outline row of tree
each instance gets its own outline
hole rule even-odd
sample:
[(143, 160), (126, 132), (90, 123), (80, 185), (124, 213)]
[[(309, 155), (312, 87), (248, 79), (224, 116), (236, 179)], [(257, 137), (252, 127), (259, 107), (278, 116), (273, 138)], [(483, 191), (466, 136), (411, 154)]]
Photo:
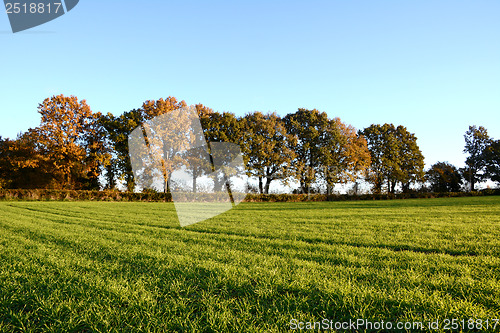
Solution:
[[(412, 185), (428, 181), (433, 191), (458, 191), (466, 180), (470, 185), (470, 189), (474, 191), (474, 183), (488, 179), (499, 181), (499, 163), (500, 143), (488, 137), (486, 130), (482, 127), (470, 127), (466, 135), (467, 167), (460, 170), (444, 162), (436, 163), (428, 172), (424, 172), (424, 158), (417, 144), (417, 138), (404, 127), (390, 124), (372, 125), (359, 132), (338, 118), (330, 119), (326, 113), (315, 110), (299, 109), (294, 113), (281, 117), (274, 113), (253, 112), (241, 117), (227, 112), (219, 113), (199, 103), (196, 107), (207, 142), (234, 142), (240, 146), (249, 176), (258, 180), (258, 192), (268, 193), (272, 182), (279, 181), (285, 184), (299, 184), (299, 192), (317, 192), (319, 187), (326, 188), (326, 193), (331, 193), (336, 184), (343, 184), (363, 179), (372, 184), (373, 193), (394, 192), (399, 188), (405, 192), (410, 191)], [(136, 185), (129, 155), (128, 137), (133, 130), (145, 122), (165, 113), (185, 107), (186, 103), (173, 97), (144, 102), (141, 108), (125, 112), (120, 115), (93, 113), (84, 100), (60, 95), (45, 99), (38, 108), (41, 118), (40, 126), (21, 134), (14, 140), (0, 138), (0, 188), (27, 188), (114, 189), (120, 183), (124, 183), (129, 191), (133, 191)]]
[(456, 192), (467, 189), (471, 191), (475, 191), (475, 186), (478, 182), (487, 181), (500, 182), (500, 140), (495, 140), (489, 137), (487, 131), (484, 127), (470, 126), (464, 136), (466, 145), (465, 143), (464, 151), (468, 156), (465, 162), (465, 167), (460, 169), (446, 162), (439, 162), (434, 164), (427, 172), (426, 178), (430, 185), (430, 190), (434, 192)]

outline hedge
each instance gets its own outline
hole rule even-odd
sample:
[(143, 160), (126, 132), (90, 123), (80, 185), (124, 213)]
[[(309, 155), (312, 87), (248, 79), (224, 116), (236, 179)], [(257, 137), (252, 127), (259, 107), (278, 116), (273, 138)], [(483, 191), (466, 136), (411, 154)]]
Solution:
[[(44, 189), (0, 189), (0, 200), (7, 201), (23, 200), (28, 201), (130, 201), (153, 202), (171, 202), (173, 197), (168, 193), (159, 193), (151, 191), (140, 193), (113, 191), (56, 190)], [(463, 197), (500, 195), (500, 189), (487, 189), (482, 191), (466, 192), (424, 193), (373, 194), (353, 195), (339, 195), (313, 194), (247, 194), (245, 202), (303, 202), (310, 201), (314, 202), (325, 201), (379, 200), (405, 199), (424, 198)], [(204, 193), (187, 193), (181, 196), (183, 201), (211, 201), (215, 198), (219, 201), (228, 201), (227, 194), (223, 193), (210, 194)]]
[(160, 193), (150, 192), (140, 193), (113, 191), (97, 191), (75, 190), (61, 190), (39, 189), (0, 189), (0, 200), (7, 200), (46, 201), (148, 201), (167, 202), (171, 201), (171, 195), (167, 193)]
[(250, 194), (247, 196), (245, 201), (250, 202), (283, 202), (324, 201), (345, 201), (368, 200), (382, 200), (405, 199), (430, 198), (457, 197), (485, 196), (500, 195), (500, 189), (486, 189), (484, 190), (469, 192), (455, 192), (433, 193), (420, 193), (416, 192), (391, 194), (374, 194), (352, 195), (343, 194), (337, 195), (315, 194), (308, 195), (304, 194)]

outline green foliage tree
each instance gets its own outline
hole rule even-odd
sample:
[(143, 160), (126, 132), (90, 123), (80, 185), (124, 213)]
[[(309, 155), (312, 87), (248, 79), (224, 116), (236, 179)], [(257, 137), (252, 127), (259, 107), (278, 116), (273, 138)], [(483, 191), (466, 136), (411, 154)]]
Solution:
[(313, 184), (321, 173), (321, 168), (323, 161), (322, 153), (326, 152), (324, 148), (328, 145), (328, 134), (329, 122), (327, 114), (319, 111), (315, 109), (311, 110), (300, 108), (296, 113), (286, 115), (283, 119), (288, 134), (295, 138), (292, 143), (295, 152), (295, 156), (290, 165), (291, 172), (299, 183), (300, 188), (303, 193), (310, 193), (312, 189)]
[(274, 113), (266, 114), (259, 112), (253, 112), (245, 116), (243, 120), (243, 127), (245, 131), (243, 135), (243, 141), (241, 145), (243, 150), (247, 167), (249, 172), (249, 176), (253, 176), (257, 178), (259, 182), (259, 189), (260, 193), (268, 194), (271, 182), (274, 180), (285, 180), (290, 176), (288, 166), (295, 159), (295, 153), (290, 144), (295, 138), (288, 134), (284, 125), (279, 116)]
[[(412, 183), (421, 182), (425, 180), (425, 173), (424, 169), (425, 165), (424, 161), (424, 157), (418, 145), (416, 136), (408, 131), (404, 126), (398, 126), (396, 132), (396, 137), (399, 144), (399, 164), (398, 173), (396, 178), (396, 182), (400, 181), (403, 192), (408, 192)], [(394, 194), (394, 187), (392, 187), (392, 191)]]
[(483, 157), (485, 162), (485, 176), (494, 181), (500, 183), (500, 140), (492, 140), (485, 149), (483, 153)]
[(383, 126), (379, 125), (372, 125), (359, 133), (365, 137), (367, 141), (367, 146), (370, 152), (371, 164), (367, 176), (367, 181), (371, 183), (373, 187), (373, 192), (378, 194), (382, 192), (382, 188), (387, 174), (388, 174), (387, 165), (387, 153), (386, 144), (388, 140), (385, 138), (388, 128), (387, 124)]
[(134, 180), (132, 168), (129, 155), (128, 136), (134, 129), (142, 123), (142, 116), (140, 110), (134, 109), (116, 117), (110, 113), (102, 116), (100, 121), (104, 128), (106, 129), (110, 143), (112, 147), (112, 157), (111, 162), (106, 171), (107, 184), (106, 187), (112, 189), (118, 181), (124, 181), (128, 191), (133, 191), (134, 187)]
[(462, 176), (459, 170), (454, 166), (446, 162), (438, 162), (433, 164), (426, 174), (426, 179), (430, 182), (431, 190), (434, 192), (459, 192), (462, 184)]
[(401, 184), (403, 191), (409, 191), (411, 183), (424, 180), (424, 158), (417, 144), (417, 139), (415, 135), (409, 132), (405, 127), (401, 126), (396, 127), (392, 124), (376, 125), (375, 124), (364, 129), (361, 133), (366, 138), (371, 156), (371, 166), (367, 178), (367, 180), (373, 184), (373, 189), (375, 193), (381, 193), (383, 184), (387, 183), (387, 193), (395, 193), (395, 189), (398, 183)]
[[(218, 152), (212, 149), (210, 142), (218, 143), (223, 142), (232, 143), (240, 145), (242, 151), (246, 150), (243, 144), (245, 130), (243, 126), (243, 122), (241, 117), (236, 117), (233, 113), (225, 112), (222, 113), (216, 112), (211, 109), (200, 104), (196, 105), (196, 106), (205, 137), (208, 143), (209, 151), (212, 157), (216, 156), (219, 161), (230, 162), (223, 156), (217, 156)], [(220, 172), (213, 178), (214, 184), (214, 191), (218, 192), (222, 190), (224, 185), (230, 193), (230, 188), (227, 177), (224, 173)]]
[(241, 144), (243, 140), (243, 135), (244, 131), (242, 118), (236, 117), (233, 113), (227, 112), (220, 113), (213, 110), (200, 104), (196, 105), (196, 106), (204, 132), (207, 141), (212, 142), (226, 142), (238, 144)]
[(465, 161), (467, 168), (468, 177), (467, 179), (470, 185), (470, 191), (475, 191), (475, 183), (484, 178), (482, 173), (486, 165), (485, 156), (485, 151), (491, 141), (486, 129), (482, 126), (477, 127), (478, 126), (470, 126), (464, 136), (466, 144), (463, 152), (469, 155)]
[(87, 129), (81, 136), (85, 143), (86, 154), (85, 163), (88, 167), (84, 188), (94, 190), (100, 190), (99, 178), (105, 169), (112, 168), (111, 164), (112, 158), (112, 149), (106, 130), (101, 121), (103, 117), (102, 113), (98, 112), (93, 114)]

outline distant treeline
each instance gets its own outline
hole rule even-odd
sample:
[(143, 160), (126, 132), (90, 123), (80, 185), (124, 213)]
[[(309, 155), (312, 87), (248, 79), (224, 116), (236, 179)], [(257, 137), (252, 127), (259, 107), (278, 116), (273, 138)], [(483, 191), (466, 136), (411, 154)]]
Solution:
[[(467, 190), (474, 191), (476, 183), (485, 180), (500, 181), (500, 140), (492, 140), (484, 127), (470, 126), (465, 135), (465, 151), (468, 155), (465, 168), (459, 169), (445, 162), (438, 162), (428, 170), (424, 171), (424, 158), (417, 144), (417, 137), (403, 126), (390, 124), (374, 124), (360, 131), (336, 118), (329, 118), (326, 113), (316, 110), (300, 109), (283, 117), (273, 113), (252, 112), (240, 117), (228, 112), (217, 112), (199, 103), (196, 107), (207, 142), (230, 142), (240, 145), (249, 176), (257, 180), (257, 184), (250, 192), (268, 194), (271, 183), (298, 184), (297, 193), (321, 193), (332, 195), (335, 184), (354, 183), (352, 194), (358, 194), (357, 182), (363, 180), (369, 183), (373, 194), (389, 194), (419, 192), (455, 192)], [(141, 108), (125, 112), (119, 116), (92, 112), (85, 100), (59, 95), (44, 100), (38, 107), (41, 118), (40, 125), (21, 134), (14, 140), (0, 138), (0, 189), (105, 190), (117, 189), (117, 184), (124, 184), (130, 193), (136, 188), (128, 148), (128, 136), (135, 128), (159, 115), (188, 106), (184, 102), (172, 97), (144, 102)]]

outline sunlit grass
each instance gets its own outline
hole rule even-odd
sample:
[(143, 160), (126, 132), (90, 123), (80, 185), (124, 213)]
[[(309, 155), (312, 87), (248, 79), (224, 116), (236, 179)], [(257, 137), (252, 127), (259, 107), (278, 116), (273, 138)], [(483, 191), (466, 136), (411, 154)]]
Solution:
[(339, 321), (359, 318), (422, 321), (440, 318), (500, 318), (500, 197), (495, 197), (349, 202), (284, 203), (243, 203), (233, 210), (207, 221), (184, 228), (178, 226), (173, 204), (164, 203), (82, 202), (0, 202), (0, 332), (21, 331), (58, 332), (148, 332), (193, 331), (232, 332), (287, 331), (291, 320), (316, 321), (326, 318)]

